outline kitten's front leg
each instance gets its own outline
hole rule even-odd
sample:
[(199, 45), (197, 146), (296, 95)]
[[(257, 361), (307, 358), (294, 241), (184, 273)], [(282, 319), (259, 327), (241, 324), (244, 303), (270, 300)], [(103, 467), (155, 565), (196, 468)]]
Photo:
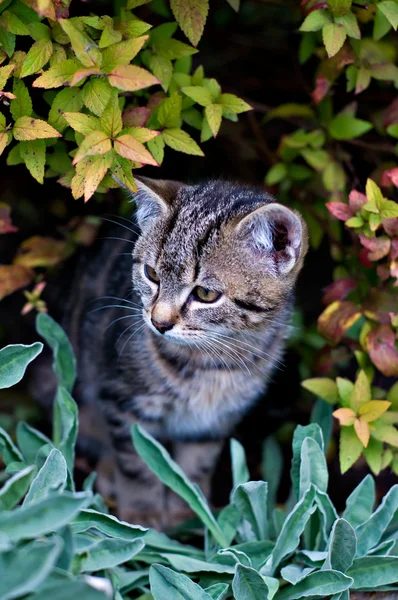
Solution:
[[(185, 473), (191, 482), (198, 484), (204, 494), (210, 503), (211, 489), (211, 480), (220, 454), (225, 440), (211, 440), (209, 441), (179, 442), (173, 442), (173, 457)], [(185, 501), (170, 491), (167, 498), (167, 512), (168, 510), (167, 525), (170, 527), (176, 525), (185, 519), (193, 516), (192, 512)]]

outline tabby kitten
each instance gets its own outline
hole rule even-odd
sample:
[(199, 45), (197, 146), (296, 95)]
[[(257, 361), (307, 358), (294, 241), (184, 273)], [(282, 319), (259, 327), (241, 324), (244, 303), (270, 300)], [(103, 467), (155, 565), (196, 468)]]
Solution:
[[(177, 497), (168, 492), (135, 453), (131, 439), (131, 424), (138, 423), (162, 442), (170, 446), (175, 459), (190, 478), (208, 495), (212, 472), (225, 439), (265, 390), (271, 374), (281, 359), (292, 309), (294, 285), (307, 249), (306, 225), (299, 214), (279, 204), (264, 191), (215, 180), (191, 186), (169, 181), (154, 181), (142, 178), (135, 196), (137, 233), (130, 222), (111, 230), (81, 260), (71, 287), (63, 321), (78, 356), (78, 381), (76, 396), (81, 406), (85, 434), (92, 435), (102, 426), (93, 423), (100, 417), (115, 461), (113, 490), (116, 496), (119, 516), (123, 519), (148, 524), (173, 523), (182, 516), (187, 507)], [(103, 477), (103, 491), (109, 481)]]

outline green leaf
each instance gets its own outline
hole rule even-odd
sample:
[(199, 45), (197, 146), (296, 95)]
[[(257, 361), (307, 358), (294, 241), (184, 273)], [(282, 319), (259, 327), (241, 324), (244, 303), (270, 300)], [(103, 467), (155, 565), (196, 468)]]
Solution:
[(224, 600), (227, 598), (229, 591), (229, 585), (224, 583), (216, 583), (204, 589), (210, 595), (213, 600)]
[(260, 481), (256, 482), (252, 481), (237, 486), (234, 490), (232, 496), (232, 501), (237, 507), (243, 519), (249, 522), (257, 541), (268, 539), (267, 497), (268, 490), (268, 486), (266, 482)]
[(78, 60), (86, 67), (101, 66), (101, 51), (93, 41), (93, 40), (79, 30), (70, 19), (59, 19), (58, 22), (69, 38), (74, 52)]
[(173, 65), (170, 59), (160, 56), (156, 55), (152, 55), (149, 59), (148, 65), (151, 70), (157, 79), (161, 82), (163, 90), (167, 91), (169, 87), (173, 74)]
[(306, 426), (297, 426), (294, 432), (293, 439), (293, 457), (291, 469), (291, 478), (296, 497), (299, 498), (300, 480), (301, 447), (305, 438), (309, 437), (314, 439), (323, 451), (324, 449), (324, 444), (320, 427), (316, 424), (311, 424)]
[(143, 36), (127, 40), (111, 46), (103, 51), (102, 61), (103, 69), (107, 74), (115, 68), (120, 65), (128, 65), (139, 52), (144, 44), (148, 40), (148, 36)]
[(32, 464), (35, 460), (38, 452), (43, 446), (52, 445), (50, 440), (42, 433), (33, 428), (24, 422), (20, 421), (17, 426), (16, 435), (18, 445), (28, 463)]
[(375, 491), (375, 483), (373, 477), (368, 474), (351, 493), (346, 502), (346, 507), (342, 516), (347, 521), (355, 528), (368, 520), (372, 513), (376, 498)]
[(18, 79), (14, 79), (13, 93), (17, 97), (10, 101), (10, 111), (15, 121), (19, 118), (26, 115), (31, 117), (32, 113), (32, 103), (28, 89), (24, 83), (24, 82)]
[(329, 124), (328, 129), (330, 136), (337, 140), (347, 140), (356, 138), (368, 132), (374, 126), (370, 123), (345, 114), (338, 114)]
[(0, 530), (9, 537), (11, 541), (17, 541), (40, 537), (46, 534), (60, 529), (65, 525), (69, 523), (91, 499), (91, 495), (84, 493), (74, 493), (64, 492), (50, 495), (37, 503), (26, 506), (16, 508), (11, 512), (0, 514)]
[(109, 101), (112, 93), (112, 89), (109, 85), (108, 82), (102, 79), (95, 79), (87, 82), (83, 89), (83, 102), (86, 107), (97, 116), (101, 116), (102, 112)]
[(391, 0), (384, 0), (377, 4), (377, 9), (380, 10), (395, 30), (397, 30), (398, 24), (398, 5), (395, 1)]
[(305, 19), (300, 28), (300, 32), (307, 32), (318, 31), (322, 29), (326, 25), (332, 22), (331, 18), (327, 11), (323, 9), (319, 9), (311, 12)]
[(104, 132), (111, 137), (115, 137), (119, 134), (123, 127), (121, 110), (120, 110), (118, 94), (115, 89), (114, 91), (113, 89), (111, 97), (109, 101), (101, 115), (100, 120), (100, 130)]
[(13, 462), (24, 462), (24, 458), (19, 450), (15, 445), (11, 439), (9, 435), (4, 429), (0, 427), (0, 454), (5, 464), (7, 465)]
[(43, 343), (37, 342), (30, 345), (23, 345), (19, 344), (15, 345), (8, 345), (0, 350), (0, 389), (8, 388), (18, 383), (23, 378), (28, 364), (36, 358), (41, 352), (43, 348)]
[(363, 449), (363, 454), (366, 460), (372, 471), (376, 475), (378, 475), (382, 469), (382, 465), (383, 451), (384, 450), (383, 443), (371, 437), (369, 440), (367, 447)]
[(62, 132), (68, 125), (68, 124), (63, 115), (66, 112), (79, 112), (83, 105), (82, 94), (80, 89), (74, 88), (65, 88), (59, 92), (54, 99), (49, 112), (48, 121), (57, 131)]
[(197, 584), (191, 581), (187, 576), (178, 573), (162, 565), (156, 564), (151, 566), (149, 573), (150, 587), (154, 600), (212, 600), (212, 597)]
[(356, 531), (358, 540), (358, 546), (357, 555), (362, 556), (366, 555), (370, 549), (377, 545), (385, 530), (394, 516), (395, 511), (398, 509), (398, 484), (392, 487), (384, 497), (381, 504), (368, 520), (358, 526)]
[(212, 97), (210, 91), (206, 87), (196, 86), (186, 86), (181, 88), (181, 91), (186, 95), (197, 103), (204, 107), (209, 106), (212, 102)]
[(347, 574), (354, 579), (354, 583), (351, 589), (357, 589), (364, 588), (374, 590), (378, 587), (397, 583), (398, 563), (398, 556), (369, 556), (367, 557), (359, 558), (355, 560), (351, 568), (348, 570)]
[(263, 478), (268, 484), (268, 505), (269, 515), (274, 508), (275, 508), (277, 499), (277, 494), (283, 470), (283, 455), (280, 447), (276, 440), (271, 435), (264, 440), (262, 455), (262, 474)]
[(0, 580), (0, 597), (4, 600), (16, 599), (36, 590), (39, 585), (45, 580), (54, 567), (62, 549), (62, 544), (60, 538), (56, 538), (50, 541), (40, 542), (33, 542), (22, 547), (0, 555), (0, 569), (2, 573)]
[(371, 400), (371, 392), (370, 383), (365, 371), (361, 370), (359, 373), (355, 382), (353, 391), (351, 395), (350, 402), (350, 406), (356, 413), (362, 405)]
[(324, 44), (329, 57), (333, 57), (341, 49), (343, 45), (347, 35), (345, 30), (343, 26), (339, 24), (335, 23), (329, 23), (324, 25), (322, 29), (322, 35)]
[(319, 425), (321, 429), (324, 442), (325, 453), (327, 453), (332, 434), (333, 424), (333, 407), (325, 402), (321, 399), (318, 399), (315, 403), (312, 410), (311, 415), (310, 422), (314, 423)]
[(296, 585), (287, 587), (277, 594), (275, 600), (298, 600), (309, 597), (320, 598), (325, 598), (344, 591), (350, 588), (353, 582), (353, 579), (337, 571), (329, 570), (322, 570), (308, 575), (299, 581)]
[(54, 355), (53, 369), (57, 376), (60, 385), (71, 391), (73, 387), (76, 377), (76, 362), (71, 345), (66, 334), (60, 325), (55, 322), (48, 314), (42, 313), (38, 313), (36, 320), (36, 330), (45, 340), (52, 350)]
[(331, 569), (345, 573), (346, 573), (353, 563), (356, 554), (357, 546), (357, 540), (355, 532), (352, 526), (345, 519), (337, 519), (335, 522), (330, 536), (328, 552), (328, 556), (322, 569)]
[(175, 92), (170, 97), (163, 100), (159, 106), (157, 117), (158, 121), (161, 126), (171, 128), (179, 126), (181, 120), (182, 98), (179, 93)]
[(59, 450), (53, 448), (47, 458), (44, 464), (33, 481), (28, 493), (24, 500), (23, 505), (26, 505), (34, 503), (46, 497), (56, 491), (63, 491), (66, 485), (67, 477), (67, 465), (63, 456)]
[(286, 164), (281, 162), (274, 165), (269, 169), (266, 175), (265, 180), (266, 185), (274, 185), (281, 182), (286, 178), (288, 174), (288, 170)]
[(33, 465), (24, 468), (16, 473), (9, 479), (4, 484), (0, 491), (0, 510), (7, 511), (13, 509), (15, 505), (19, 503), (26, 493), (28, 489), (33, 476), (35, 468)]
[(145, 545), (143, 539), (138, 538), (132, 541), (117, 539), (103, 539), (94, 544), (86, 551), (81, 555), (77, 557), (76, 562), (80, 572), (88, 572), (97, 571), (105, 569), (111, 569), (130, 560), (143, 549)]
[(362, 443), (357, 436), (353, 426), (345, 426), (340, 429), (340, 449), (339, 453), (340, 461), (340, 468), (343, 475), (354, 464), (361, 454), (363, 449)]
[(75, 72), (79, 70), (80, 66), (78, 62), (70, 58), (51, 67), (41, 75), (33, 82), (32, 87), (38, 87), (47, 89), (60, 87), (70, 82)]
[(261, 575), (255, 569), (239, 564), (238, 563), (234, 578), (232, 582), (232, 588), (234, 595), (234, 597), (240, 600), (265, 600), (269, 598), (269, 589)]
[(8, 10), (4, 10), (3, 17), (5, 21), (7, 31), (16, 35), (29, 35), (29, 31), (27, 27), (24, 22), (20, 20), (19, 16)]
[(222, 119), (222, 106), (219, 104), (211, 104), (205, 107), (205, 112), (206, 118), (214, 137), (218, 134), (221, 125)]
[(211, 532), (221, 546), (226, 546), (224, 536), (209, 508), (201, 492), (189, 481), (184, 473), (181, 469), (171, 458), (167, 451), (149, 434), (143, 429), (136, 425), (132, 426), (132, 435), (135, 448), (140, 457), (165, 485), (169, 487), (178, 495), (186, 501), (194, 512), (198, 515)]
[[(101, 513), (92, 509), (85, 509), (80, 512), (73, 520), (71, 524), (72, 529), (75, 533), (84, 532), (92, 528), (108, 536), (130, 541), (142, 536), (148, 530), (138, 525), (134, 525), (120, 521), (114, 516)], [(148, 536), (144, 539), (149, 542)]]
[(46, 159), (46, 145), (44, 139), (35, 139), (37, 140), (21, 141), (19, 147), (20, 151), (20, 155), (33, 178), (41, 184), (43, 184)]
[(328, 471), (325, 456), (319, 445), (313, 438), (309, 437), (305, 438), (301, 447), (300, 481), (300, 490), (299, 495), (301, 498), (313, 483), (321, 492), (326, 492), (328, 485)]
[(53, 438), (54, 444), (64, 455), (69, 471), (73, 474), (75, 451), (75, 447), (78, 431), (78, 408), (76, 403), (69, 393), (67, 389), (63, 387), (58, 387), (54, 403), (53, 428)]
[(72, 598), (79, 598), (82, 600), (107, 600), (108, 596), (106, 596), (104, 592), (97, 590), (88, 583), (76, 580), (68, 580), (67, 586), (64, 581), (52, 583), (48, 583), (37, 592), (29, 597), (29, 600), (69, 600)]
[(21, 70), (21, 77), (25, 77), (36, 73), (46, 65), (52, 55), (53, 49), (53, 45), (51, 39), (41, 39), (33, 44), (26, 57)]
[(15, 34), (13, 34), (0, 27), (0, 45), (9, 58), (11, 58), (15, 50), (16, 38)]
[(209, 0), (170, 0), (170, 6), (175, 18), (182, 30), (193, 45), (196, 46), (202, 36), (209, 8)]
[(236, 440), (232, 438), (230, 441), (230, 450), (232, 466), (232, 478), (233, 484), (232, 489), (234, 490), (238, 485), (247, 483), (250, 478), (250, 474), (247, 465), (245, 451), (241, 443)]
[(171, 60), (177, 59), (192, 55), (197, 53), (196, 49), (175, 39), (163, 39), (154, 43), (154, 47), (156, 54)]
[(308, 521), (316, 508), (314, 505), (315, 493), (315, 489), (312, 485), (306, 492), (290, 513), (284, 522), (282, 529), (277, 539), (273, 552), (265, 565), (260, 571), (261, 575), (273, 576), (279, 565), (283, 559), (294, 551), (298, 547), (300, 538)]
[(337, 17), (346, 14), (350, 11), (352, 3), (352, 0), (327, 0), (327, 4), (329, 9), (333, 15), (333, 16)]
[(354, 384), (349, 380), (341, 377), (337, 377), (336, 382), (338, 390), (339, 398), (340, 396), (342, 406), (346, 408), (350, 408), (350, 401), (352, 393), (354, 389)]
[(356, 17), (353, 13), (349, 12), (346, 15), (338, 17), (335, 17), (335, 22), (341, 24), (344, 28), (348, 36), (358, 40), (361, 38), (361, 34)]
[(238, 97), (232, 94), (225, 93), (220, 95), (219, 103), (222, 105), (223, 109), (226, 113), (239, 114), (253, 109), (250, 105)]
[(171, 553), (162, 553), (162, 557), (166, 559), (175, 570), (190, 573), (206, 572), (215, 573), (223, 573), (232, 574), (234, 571), (234, 567), (222, 564), (218, 564), (215, 562), (208, 562), (192, 557)]
[(165, 143), (162, 135), (160, 135), (148, 141), (147, 144), (148, 148), (158, 164), (162, 164), (164, 157), (164, 151)]
[(320, 398), (331, 404), (336, 404), (339, 399), (337, 386), (334, 380), (327, 378), (314, 378), (305, 380), (300, 384), (305, 388)]
[(98, 118), (83, 113), (75, 112), (66, 112), (62, 115), (67, 122), (70, 127), (79, 133), (85, 136), (99, 129), (99, 122)]
[(194, 140), (190, 137), (188, 133), (180, 129), (174, 128), (164, 129), (162, 136), (164, 141), (166, 145), (173, 149), (177, 151), (183, 152), (187, 154), (200, 156), (204, 156), (203, 152)]

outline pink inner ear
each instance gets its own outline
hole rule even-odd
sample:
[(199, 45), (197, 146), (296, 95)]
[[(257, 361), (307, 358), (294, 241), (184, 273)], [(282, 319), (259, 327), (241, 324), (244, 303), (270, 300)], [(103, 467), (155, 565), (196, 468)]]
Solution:
[(284, 250), (289, 243), (289, 234), (287, 228), (281, 223), (275, 223), (272, 233), (273, 245), (276, 251)]

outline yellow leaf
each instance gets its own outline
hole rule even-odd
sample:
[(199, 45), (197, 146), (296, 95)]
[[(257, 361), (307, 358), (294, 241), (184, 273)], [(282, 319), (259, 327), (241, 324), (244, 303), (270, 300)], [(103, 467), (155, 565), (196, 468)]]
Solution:
[(53, 51), (53, 45), (51, 40), (43, 38), (33, 44), (28, 53), (22, 66), (20, 77), (25, 77), (37, 73), (49, 60)]
[(93, 131), (92, 133), (88, 134), (80, 145), (76, 154), (74, 158), (73, 163), (75, 165), (84, 158), (88, 156), (104, 154), (112, 149), (111, 141), (107, 134), (101, 131)]
[(104, 72), (108, 72), (118, 66), (129, 64), (133, 58), (137, 55), (146, 41), (147, 41), (150, 36), (146, 35), (114, 44), (103, 51), (103, 58), (102, 63)]
[(4, 90), (3, 89), (8, 79), (15, 67), (15, 65), (13, 64), (9, 64), (5, 66), (0, 68), (0, 90)]
[(64, 112), (63, 116), (69, 125), (73, 129), (78, 132), (85, 136), (94, 131), (97, 131), (99, 128), (99, 120), (95, 117), (83, 113), (75, 112)]
[(364, 371), (362, 369), (359, 373), (354, 385), (354, 389), (351, 396), (350, 401), (350, 406), (356, 413), (360, 407), (371, 399), (370, 383)]
[(379, 400), (371, 400), (364, 403), (359, 409), (359, 414), (364, 421), (369, 422), (375, 421), (377, 419), (386, 412), (391, 405), (391, 403), (387, 401)]
[(140, 143), (145, 143), (158, 136), (162, 132), (158, 131), (149, 129), (142, 127), (133, 127), (126, 129), (124, 129), (124, 133), (131, 135), (137, 139)]
[(210, 128), (212, 132), (214, 137), (216, 136), (220, 128), (222, 119), (222, 106), (219, 104), (212, 104), (205, 107), (205, 114)]
[(204, 28), (209, 8), (209, 0), (171, 0), (170, 5), (176, 20), (187, 37), (194, 46), (196, 47), (203, 33)]
[(13, 130), (13, 132), (15, 139), (20, 141), (61, 137), (63, 136), (50, 125), (44, 121), (39, 119), (35, 119), (28, 116), (21, 116), (15, 123)]
[(71, 80), (70, 85), (70, 86), (74, 86), (81, 82), (85, 77), (92, 75), (98, 75), (102, 72), (101, 71), (98, 67), (86, 67), (88, 68), (80, 69), (75, 72)]
[(113, 86), (124, 91), (136, 91), (160, 83), (159, 80), (146, 70), (134, 65), (121, 65), (114, 68), (109, 75), (108, 78), (109, 83)]
[(22, 265), (26, 267), (45, 267), (52, 266), (57, 264), (66, 258), (71, 254), (72, 248), (64, 241), (46, 237), (34, 236), (27, 239), (22, 243), (14, 260), (14, 264), (18, 265)]
[(354, 424), (356, 417), (356, 416), (353, 410), (349, 408), (342, 408), (338, 409), (332, 413), (335, 418), (337, 418), (342, 426), (350, 426)]
[(86, 67), (101, 66), (101, 61), (102, 57), (101, 52), (93, 40), (83, 33), (68, 19), (59, 19), (58, 21), (62, 28), (69, 38), (74, 52), (79, 61)]
[(0, 155), (2, 154), (7, 145), (8, 141), (8, 132), (6, 131), (2, 131), (4, 132), (0, 132)]
[(87, 202), (91, 197), (106, 174), (113, 161), (113, 154), (110, 152), (102, 156), (96, 156), (92, 157), (91, 162), (86, 169), (84, 176), (84, 201)]
[(124, 158), (143, 164), (147, 164), (155, 166), (159, 166), (153, 157), (145, 147), (145, 146), (132, 136), (125, 133), (115, 140), (114, 145), (115, 151)]
[(357, 418), (354, 423), (354, 428), (358, 438), (361, 442), (365, 448), (366, 448), (369, 442), (370, 434), (370, 430), (369, 425), (365, 420), (364, 422), (361, 418)]

